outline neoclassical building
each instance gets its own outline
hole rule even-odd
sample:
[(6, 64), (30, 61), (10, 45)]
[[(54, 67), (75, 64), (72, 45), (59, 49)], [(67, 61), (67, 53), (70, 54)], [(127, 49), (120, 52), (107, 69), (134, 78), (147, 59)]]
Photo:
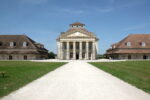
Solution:
[(99, 39), (93, 34), (95, 33), (90, 32), (85, 29), (85, 24), (84, 24), (77, 22), (76, 23), (70, 24), (70, 29), (65, 32), (61, 32), (60, 36), (57, 39), (57, 45), (58, 51), (57, 55), (58, 59), (69, 60), (78, 60), (76, 59), (84, 60), (88, 60), (92, 59), (90, 60), (96, 59), (97, 52), (98, 48), (98, 41)]

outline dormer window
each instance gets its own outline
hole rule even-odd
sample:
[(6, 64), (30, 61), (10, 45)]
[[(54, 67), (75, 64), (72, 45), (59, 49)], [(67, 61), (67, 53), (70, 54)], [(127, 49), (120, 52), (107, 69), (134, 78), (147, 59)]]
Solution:
[(146, 46), (146, 43), (145, 42), (141, 42), (141, 46), (144, 47)]
[(77, 23), (70, 24), (71, 28), (82, 28), (86, 25), (79, 22), (75, 22)]
[(41, 48), (44, 48), (44, 45), (41, 45)]
[(0, 42), (0, 46), (2, 46), (2, 42)]
[(10, 42), (10, 47), (16, 46), (16, 42)]
[(77, 27), (82, 28), (84, 26), (79, 26)]
[(116, 48), (115, 44), (114, 46), (113, 44), (113, 48)]
[(28, 43), (27, 42), (23, 42), (23, 47), (27, 47), (28, 45)]
[(74, 26), (72, 26), (73, 28), (78, 27), (73, 25)]
[(127, 42), (126, 45), (128, 47), (132, 46), (131, 45), (131, 42)]

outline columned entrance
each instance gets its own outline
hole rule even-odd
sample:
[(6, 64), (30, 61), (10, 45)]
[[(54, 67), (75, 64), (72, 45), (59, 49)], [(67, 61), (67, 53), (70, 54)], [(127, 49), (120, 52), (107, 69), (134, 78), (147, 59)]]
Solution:
[(80, 42), (74, 41), (63, 41), (59, 44), (61, 44), (59, 48), (59, 54), (60, 58), (68, 60), (71, 59), (69, 60), (74, 60), (78, 59), (83, 60), (95, 59), (95, 52), (96, 54), (95, 47), (96, 49), (95, 42), (93, 41), (78, 41)]
[(70, 29), (68, 31), (64, 32), (63, 31), (57, 39), (57, 44), (58, 52), (58, 56), (57, 54), (58, 59), (71, 60), (77, 60), (75, 59), (84, 60), (88, 60), (92, 59), (91, 60), (96, 58), (97, 51), (98, 47), (97, 48), (98, 39), (93, 33), (88, 31), (88, 30), (85, 29), (85, 24), (77, 23), (72, 23), (74, 24), (70, 24)]
[(79, 53), (76, 53), (76, 60), (80, 59), (79, 58)]

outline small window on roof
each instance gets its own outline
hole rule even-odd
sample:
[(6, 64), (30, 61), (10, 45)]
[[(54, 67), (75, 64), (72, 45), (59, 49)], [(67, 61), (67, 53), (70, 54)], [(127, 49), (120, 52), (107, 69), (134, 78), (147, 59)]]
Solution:
[(131, 46), (131, 42), (127, 42), (126, 45), (126, 46), (130, 47)]
[(28, 42), (23, 42), (23, 47), (27, 47), (28, 46)]
[(141, 46), (144, 47), (146, 46), (146, 43), (145, 42), (141, 42)]
[(10, 42), (10, 45), (11, 47), (16, 46), (16, 42)]
[(14, 42), (14, 46), (16, 46), (16, 42)]
[(74, 25), (73, 24), (73, 28), (76, 28), (78, 26)]
[(113, 45), (113, 48), (116, 48), (116, 45)]

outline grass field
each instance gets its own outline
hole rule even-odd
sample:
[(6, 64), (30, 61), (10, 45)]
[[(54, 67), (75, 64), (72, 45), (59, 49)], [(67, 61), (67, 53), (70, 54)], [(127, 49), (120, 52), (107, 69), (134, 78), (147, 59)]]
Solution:
[(5, 77), (3, 78), (1, 74), (0, 77), (0, 97), (2, 97), (19, 88), (36, 79), (49, 72), (56, 69), (57, 68), (66, 63), (53, 63), (37, 62), (21, 61), (0, 61), (0, 72), (3, 71), (5, 71), (7, 73)]
[(89, 63), (91, 64), (115, 76), (139, 88), (145, 91), (146, 92), (150, 93), (150, 61), (126, 61), (124, 62), (97, 62), (99, 63), (95, 62)]

